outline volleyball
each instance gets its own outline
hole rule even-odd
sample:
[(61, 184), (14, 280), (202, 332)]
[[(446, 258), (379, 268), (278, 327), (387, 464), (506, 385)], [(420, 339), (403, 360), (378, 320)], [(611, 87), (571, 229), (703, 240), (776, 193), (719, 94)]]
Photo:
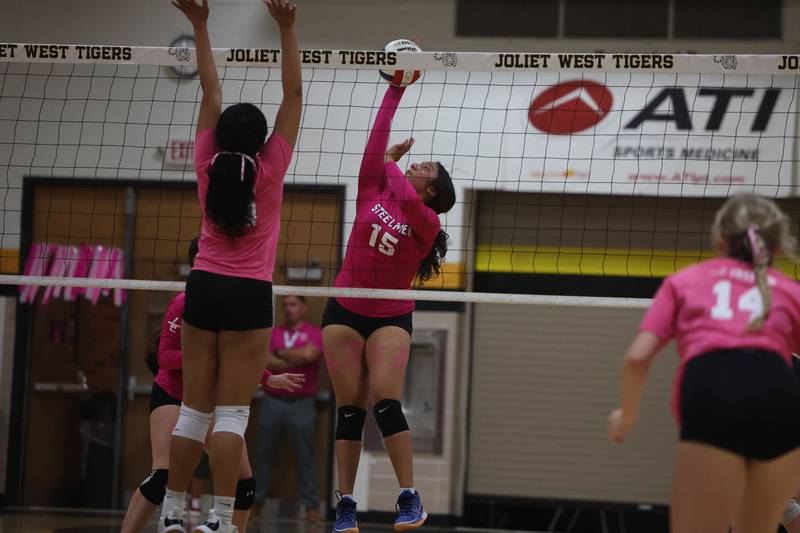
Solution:
[[(421, 76), (421, 70), (399, 70), (389, 71), (381, 70), (380, 73), (384, 80), (393, 85), (399, 87), (406, 87), (418, 80)], [(387, 44), (384, 48), (385, 51), (396, 52), (421, 52), (421, 48), (414, 42), (407, 39), (397, 39)]]

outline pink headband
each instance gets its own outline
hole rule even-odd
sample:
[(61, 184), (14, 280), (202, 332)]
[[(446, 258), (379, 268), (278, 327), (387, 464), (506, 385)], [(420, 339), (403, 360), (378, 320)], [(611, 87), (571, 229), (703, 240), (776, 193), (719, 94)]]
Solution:
[(758, 240), (756, 236), (757, 228), (754, 226), (750, 226), (747, 231), (747, 234), (750, 242), (754, 264), (767, 264), (769, 261), (769, 255), (762, 244)]
[(213, 166), (218, 156), (223, 154), (228, 155), (236, 155), (241, 157), (240, 178), (241, 181), (244, 181), (245, 161), (249, 161), (253, 166), (255, 170), (257, 167), (256, 163), (253, 158), (246, 154), (239, 152), (221, 151), (216, 153), (213, 157), (211, 161), (211, 165)]

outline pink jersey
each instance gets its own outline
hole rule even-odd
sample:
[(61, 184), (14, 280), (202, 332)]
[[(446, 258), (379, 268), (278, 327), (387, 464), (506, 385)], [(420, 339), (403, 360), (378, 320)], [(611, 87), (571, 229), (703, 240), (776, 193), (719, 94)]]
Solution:
[(291, 148), (279, 134), (273, 133), (255, 159), (257, 164), (257, 174), (254, 184), (254, 206), (255, 224), (242, 237), (232, 238), (220, 232), (205, 215), (205, 203), (209, 182), (208, 170), (212, 159), (219, 150), (215, 144), (213, 128), (198, 133), (195, 144), (195, 168), (198, 180), (198, 193), (203, 212), (199, 250), (193, 268), (217, 274), (262, 280), (271, 282), (275, 263), (276, 247), (280, 229), (284, 176), (291, 159)]
[(673, 399), (673, 410), (677, 419), (679, 393), (685, 365), (692, 358), (713, 350), (737, 348), (753, 348), (771, 351), (781, 355), (790, 365), (792, 355), (800, 346), (800, 285), (777, 270), (769, 268), (768, 277), (772, 298), (768, 316), (759, 330), (753, 332), (747, 331), (747, 323), (763, 309), (752, 266), (747, 263), (730, 258), (715, 258), (686, 268), (664, 280), (640, 326), (640, 331), (649, 331), (665, 342), (675, 337), (681, 362), (676, 378)]
[[(350, 235), (343, 265), (336, 279), (335, 286), (352, 288), (409, 289), (423, 260), (430, 251), (441, 224), (435, 211), (424, 204), (396, 163), (385, 160), (392, 119), (405, 89), (390, 86), (387, 90), (368, 141), (360, 168), (355, 222)], [(391, 300), (352, 298), (336, 298), (340, 305), (357, 314), (373, 317), (391, 317), (406, 314), (414, 310), (414, 300)]]
[[(322, 333), (319, 327), (303, 322), (292, 330), (284, 326), (277, 326), (273, 328), (269, 347), (269, 352), (274, 353), (278, 350), (289, 350), (295, 348), (301, 348), (311, 343), (322, 352)], [(319, 359), (306, 365), (285, 369), (279, 373), (297, 373), (305, 375), (305, 382), (302, 387), (294, 391), (279, 390), (266, 387), (271, 396), (288, 397), (314, 396), (318, 383)]]
[(168, 305), (162, 326), (158, 349), (157, 359), (159, 367), (159, 371), (154, 380), (163, 390), (176, 399), (182, 399), (182, 374), (181, 333), (182, 320), (184, 309), (185, 293), (181, 291)]
[[(165, 392), (174, 398), (182, 400), (183, 383), (182, 366), (181, 331), (183, 315), (185, 304), (185, 293), (181, 292), (169, 303), (163, 321), (158, 349), (157, 359), (159, 370), (154, 380)], [(266, 370), (262, 373), (261, 382), (264, 386), (271, 373)]]

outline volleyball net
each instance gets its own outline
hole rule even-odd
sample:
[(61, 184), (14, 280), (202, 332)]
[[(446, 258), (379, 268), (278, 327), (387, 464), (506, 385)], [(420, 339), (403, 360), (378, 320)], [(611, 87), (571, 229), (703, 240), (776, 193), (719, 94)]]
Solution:
[[(276, 270), (276, 294), (409, 298), (433, 300), (644, 306), (647, 300), (556, 296), (536, 290), (554, 277), (569, 280), (657, 279), (711, 255), (708, 234), (713, 216), (725, 197), (744, 190), (777, 199), (798, 225), (798, 56), (637, 54), (392, 52), (333, 50), (302, 50), (304, 106), (299, 139), (287, 174)], [(199, 232), (200, 218), (192, 159), (194, 130), (201, 93), (192, 49), (0, 43), (0, 273), (1, 284), (21, 285), (24, 298), (75, 298), (87, 292), (74, 287), (92, 287), (91, 298), (109, 294), (122, 299), (121, 289), (180, 290), (188, 270), (187, 245)], [(386, 87), (377, 70), (424, 70), (423, 78), (407, 89), (394, 120), (390, 144), (412, 136), (417, 142), (399, 165), (428, 160), (441, 161), (453, 177), (458, 198), (455, 207), (440, 219), (451, 240), (442, 275), (413, 292), (331, 288), (354, 220), (358, 171), (366, 141)], [(214, 49), (225, 105), (245, 101), (259, 105), (272, 125), (282, 97), (278, 49)], [(799, 277), (795, 264), (784, 260), (777, 265), (793, 277)]]

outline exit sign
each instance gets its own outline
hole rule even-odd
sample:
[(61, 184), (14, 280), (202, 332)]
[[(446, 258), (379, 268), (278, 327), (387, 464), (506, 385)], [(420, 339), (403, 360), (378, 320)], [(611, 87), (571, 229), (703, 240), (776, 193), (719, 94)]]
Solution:
[(193, 161), (194, 140), (182, 139), (170, 139), (167, 145), (164, 158), (164, 167), (174, 169), (182, 169), (191, 168)]

